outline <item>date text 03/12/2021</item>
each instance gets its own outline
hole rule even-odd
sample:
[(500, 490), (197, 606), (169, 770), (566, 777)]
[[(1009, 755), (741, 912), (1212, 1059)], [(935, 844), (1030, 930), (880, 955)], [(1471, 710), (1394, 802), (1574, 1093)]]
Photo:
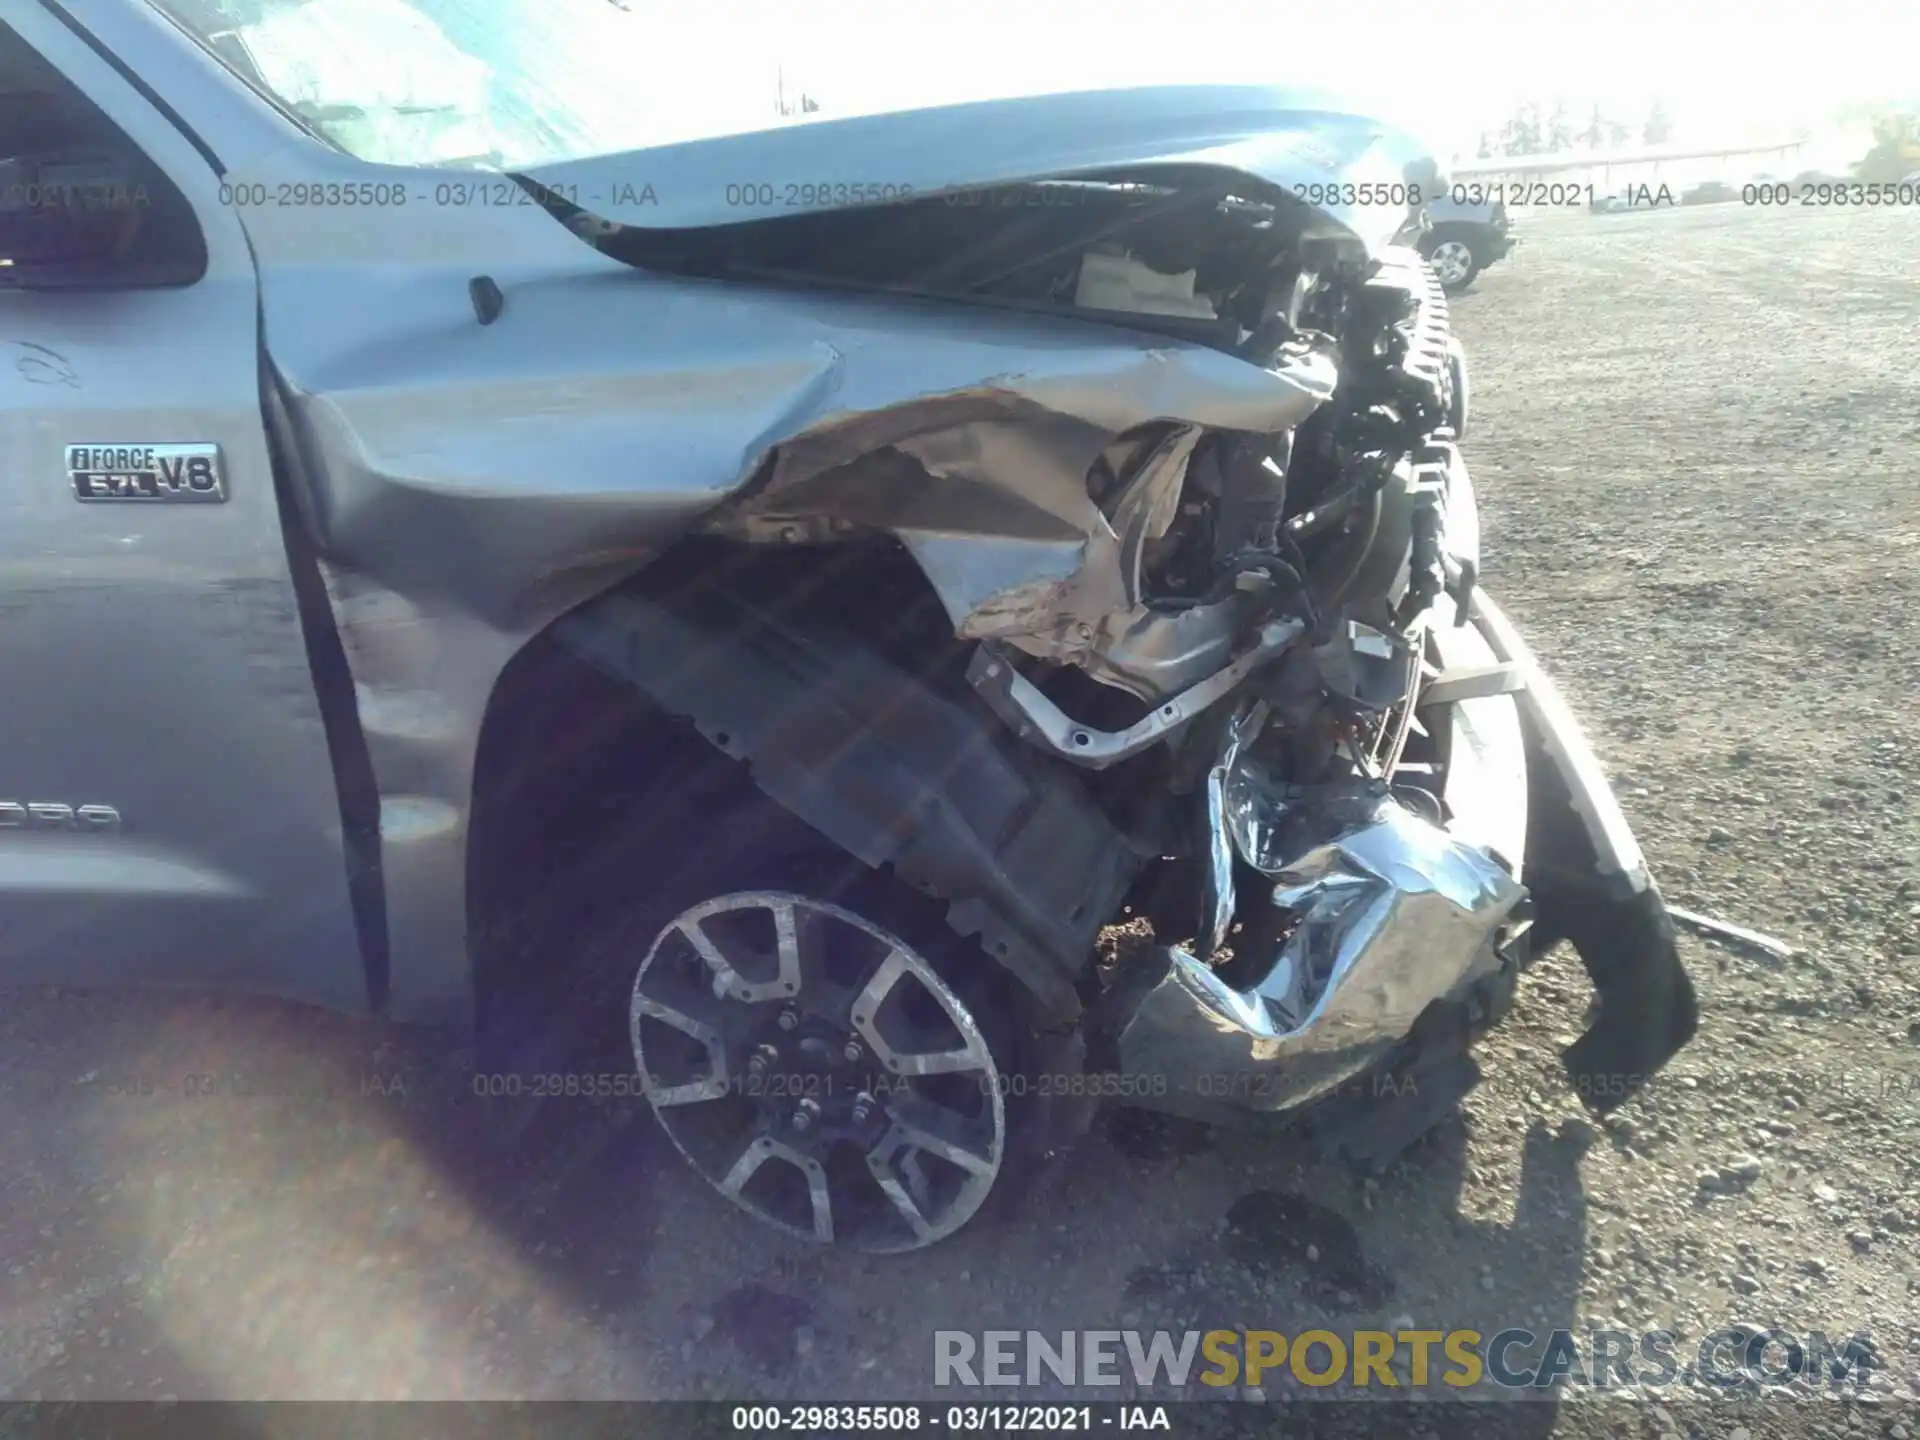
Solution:
[(738, 1405), (731, 1408), (731, 1429), (746, 1433), (903, 1434), (943, 1431), (960, 1434), (1038, 1433), (1047, 1434), (1093, 1433), (1113, 1430), (1171, 1432), (1174, 1428), (1166, 1405), (1112, 1404), (1015, 1404), (927, 1406), (902, 1402), (898, 1404), (802, 1404)]

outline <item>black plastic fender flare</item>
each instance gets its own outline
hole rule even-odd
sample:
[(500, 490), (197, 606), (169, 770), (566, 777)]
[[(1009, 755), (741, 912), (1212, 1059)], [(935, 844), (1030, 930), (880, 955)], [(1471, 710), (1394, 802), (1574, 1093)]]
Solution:
[(1569, 1082), (1585, 1107), (1604, 1116), (1631, 1098), (1693, 1038), (1698, 1028), (1698, 999), (1681, 958), (1674, 926), (1624, 813), (1576, 719), (1511, 622), (1484, 591), (1474, 592), (1472, 617), (1502, 663), (1518, 668), (1527, 681), (1517, 695), (1530, 779), (1527, 883), (1538, 904), (1533, 937), (1541, 950), (1563, 937), (1575, 947), (1602, 1003), (1600, 1016), (1561, 1056)]

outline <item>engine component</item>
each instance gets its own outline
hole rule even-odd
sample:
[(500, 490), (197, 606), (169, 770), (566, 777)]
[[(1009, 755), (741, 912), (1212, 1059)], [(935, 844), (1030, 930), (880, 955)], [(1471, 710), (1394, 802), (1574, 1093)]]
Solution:
[(1419, 654), (1404, 638), (1391, 635), (1350, 618), (1340, 625), (1333, 638), (1315, 648), (1314, 655), (1326, 693), (1365, 711), (1385, 711), (1410, 697), (1418, 676)]
[(1217, 318), (1212, 304), (1204, 297), (1194, 295), (1196, 273), (1190, 270), (1178, 275), (1162, 274), (1128, 256), (1089, 252), (1082, 257), (1074, 303), (1084, 308), (1213, 320)]
[(1290, 618), (1263, 625), (1252, 648), (1206, 680), (1162, 705), (1140, 722), (1121, 732), (1099, 731), (1073, 721), (1032, 682), (1018, 672), (1003, 651), (982, 644), (969, 664), (967, 679), (983, 699), (1022, 738), (1089, 768), (1100, 769), (1142, 752), (1231, 693), (1254, 669), (1278, 656), (1306, 630), (1303, 622)]

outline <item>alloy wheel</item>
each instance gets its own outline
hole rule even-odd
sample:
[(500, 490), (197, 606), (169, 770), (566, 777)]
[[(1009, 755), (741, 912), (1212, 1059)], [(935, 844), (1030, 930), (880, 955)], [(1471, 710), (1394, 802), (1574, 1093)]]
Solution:
[(689, 908), (663, 928), (638, 968), (629, 1015), (633, 1053), (649, 1103), (675, 1146), (722, 1195), (761, 1219), (798, 1236), (879, 1253), (920, 1248), (954, 1233), (978, 1211), (999, 1174), (1006, 1138), (1004, 1087), (985, 1036), (957, 994), (914, 947), (851, 910), (790, 892), (753, 891), (726, 894)]
[(1471, 272), (1473, 264), (1473, 255), (1469, 246), (1459, 240), (1446, 240), (1436, 246), (1428, 259), (1444, 285), (1455, 285), (1461, 283)]

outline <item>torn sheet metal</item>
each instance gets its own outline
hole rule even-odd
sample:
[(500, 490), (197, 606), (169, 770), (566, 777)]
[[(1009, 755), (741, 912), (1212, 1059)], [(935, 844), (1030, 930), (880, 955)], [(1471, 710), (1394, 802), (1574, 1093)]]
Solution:
[(1258, 853), (1264, 838), (1253, 833), (1253, 827), (1266, 817), (1278, 818), (1282, 811), (1279, 803), (1264, 804), (1246, 793), (1252, 782), (1242, 758), (1245, 747), (1259, 734), (1268, 717), (1269, 708), (1264, 700), (1248, 703), (1229, 725), (1226, 743), (1218, 762), (1209, 771), (1206, 788), (1208, 832), (1208, 896), (1205, 912), (1208, 928), (1201, 938), (1201, 960), (1210, 960), (1225, 945), (1237, 903), (1233, 874), (1234, 853)]
[[(1181, 424), (1139, 458), (1105, 508), (1088, 493), (1087, 474), (1127, 426), (1083, 418), (1066, 409), (1038, 415), (1016, 395), (975, 392), (831, 423), (779, 447), (770, 480), (745, 505), (756, 517), (829, 513), (850, 526), (891, 531), (920, 563), (961, 639), (1006, 639), (1037, 658), (1084, 664), (1102, 650), (1105, 637), (1131, 634), (1150, 649), (1182, 646), (1202, 664), (1156, 663), (1133, 688), (1153, 699), (1196, 672), (1233, 638), (1237, 611), (1217, 606), (1182, 621), (1146, 609), (1141, 574), (1143, 549), (1171, 525), (1201, 426)], [(1304, 348), (1268, 370), (1249, 370), (1264, 395), (1257, 421), (1258, 434), (1291, 430), (1332, 397), (1338, 376), (1331, 353)], [(1155, 418), (1140, 412), (1131, 425)], [(1186, 363), (1169, 352), (1162, 362)]]
[(1298, 918), (1263, 979), (1237, 991), (1193, 955), (1177, 948), (1152, 952), (1143, 964), (1158, 969), (1157, 978), (1131, 977), (1140, 1001), (1114, 1035), (1121, 1073), (1168, 1075), (1170, 1092), (1189, 1109), (1282, 1111), (1312, 1099), (1370, 1067), (1406, 1035), (1426, 1008), (1498, 973), (1506, 962), (1497, 950), (1501, 931), (1527, 892), (1496, 862), (1375, 791), (1302, 808), (1287, 827), (1296, 839), (1317, 830), (1325, 837), (1304, 846), (1275, 876), (1274, 902)]

